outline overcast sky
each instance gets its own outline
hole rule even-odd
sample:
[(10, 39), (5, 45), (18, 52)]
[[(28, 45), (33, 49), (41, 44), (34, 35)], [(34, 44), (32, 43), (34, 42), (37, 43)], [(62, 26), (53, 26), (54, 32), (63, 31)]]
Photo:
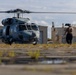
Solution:
[[(0, 0), (0, 10), (7, 10), (19, 8), (32, 11), (47, 11), (45, 12), (50, 11), (50, 12), (53, 11), (62, 11), (67, 12), (65, 11), (72, 12), (76, 12), (76, 0)], [(76, 15), (75, 14), (71, 15), (67, 14), (66, 15), (60, 14), (24, 14), (24, 17), (29, 17), (31, 21), (41, 25), (44, 25), (49, 26), (48, 32), (49, 34), (48, 34), (50, 38), (50, 33), (51, 31), (50, 32), (51, 25), (52, 21), (53, 23), (54, 21), (56, 26), (61, 26), (63, 22), (64, 23), (76, 23)], [(12, 14), (0, 14), (0, 21), (4, 18), (11, 17), (14, 15)]]

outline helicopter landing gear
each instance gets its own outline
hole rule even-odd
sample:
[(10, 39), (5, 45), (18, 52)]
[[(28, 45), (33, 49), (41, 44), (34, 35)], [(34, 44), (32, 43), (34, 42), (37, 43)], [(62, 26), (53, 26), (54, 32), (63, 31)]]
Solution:
[(13, 39), (11, 38), (9, 38), (8, 43), (9, 44), (11, 45), (13, 43)]
[(37, 42), (37, 38), (35, 38), (33, 42), (33, 45), (36, 45), (38, 41)]
[(2, 38), (2, 42), (6, 42), (4, 43), (9, 44), (11, 45), (13, 42), (13, 41), (12, 37), (8, 37), (7, 35), (7, 38), (3, 39)]

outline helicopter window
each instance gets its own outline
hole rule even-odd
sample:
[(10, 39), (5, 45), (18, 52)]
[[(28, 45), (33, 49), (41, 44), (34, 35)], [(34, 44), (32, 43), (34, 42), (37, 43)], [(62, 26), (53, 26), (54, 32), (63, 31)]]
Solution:
[(12, 24), (12, 19), (10, 18), (8, 18), (6, 22), (8, 24)]
[(31, 30), (31, 26), (29, 25), (27, 25), (28, 30)]
[(24, 25), (19, 25), (19, 31), (26, 30), (27, 30), (26, 26)]
[(32, 29), (34, 30), (38, 30), (38, 27), (36, 25), (32, 25)]

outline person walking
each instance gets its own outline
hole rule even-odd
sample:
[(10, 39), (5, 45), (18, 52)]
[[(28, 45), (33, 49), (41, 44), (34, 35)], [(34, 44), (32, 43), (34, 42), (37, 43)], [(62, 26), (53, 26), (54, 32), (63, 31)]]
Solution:
[(68, 27), (65, 32), (66, 36), (66, 41), (68, 44), (72, 44), (73, 35), (72, 32), (72, 26), (70, 25), (68, 25)]

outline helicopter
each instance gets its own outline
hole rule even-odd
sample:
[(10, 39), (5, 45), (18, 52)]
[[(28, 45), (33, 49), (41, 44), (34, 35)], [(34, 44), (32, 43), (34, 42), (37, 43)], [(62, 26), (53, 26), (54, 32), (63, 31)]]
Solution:
[(27, 22), (31, 19), (27, 18), (20, 17), (20, 14), (28, 13), (26, 14), (33, 13), (44, 13), (59, 14), (76, 14), (76, 12), (35, 12), (26, 10), (18, 9), (13, 9), (15, 10), (1, 11), (0, 12), (1, 13), (13, 13), (17, 15), (16, 17), (8, 18), (2, 20), (2, 24), (3, 26), (1, 30), (0, 31), (0, 38), (2, 41), (3, 42), (7, 44), (11, 44), (10, 45), (13, 43), (18, 43), (22, 44), (27, 43), (31, 43), (35, 45), (39, 42), (40, 35), (40, 31), (38, 25), (34, 23), (29, 23)]
[(17, 17), (7, 18), (2, 20), (2, 23), (3, 27), (0, 31), (0, 38), (2, 41), (3, 42), (7, 44), (11, 44), (10, 45), (14, 42), (15, 43), (21, 43), (19, 44), (26, 43), (33, 43), (34, 45), (38, 43), (40, 34), (38, 25), (34, 23), (29, 23), (27, 22), (31, 19), (27, 18), (24, 18), (20, 17), (20, 14), (23, 13), (30, 13), (28, 11), (24, 11), (20, 9), (16, 9), (14, 10), (4, 11), (0, 11), (0, 13), (16, 13), (17, 15)]

